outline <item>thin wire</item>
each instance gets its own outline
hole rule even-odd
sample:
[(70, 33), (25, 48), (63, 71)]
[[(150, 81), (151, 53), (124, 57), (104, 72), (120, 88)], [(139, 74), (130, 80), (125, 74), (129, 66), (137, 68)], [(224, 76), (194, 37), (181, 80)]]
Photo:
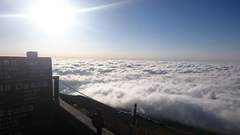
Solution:
[[(83, 96), (92, 100), (96, 102), (104, 105), (116, 110), (117, 112), (121, 112), (120, 111), (108, 105), (103, 103), (96, 100), (81, 92), (80, 92), (76, 89), (62, 82), (61, 84), (62, 84), (67, 87), (74, 91), (75, 92), (76, 92), (81, 95), (83, 95)], [(62, 89), (61, 91), (63, 91)]]
[[(62, 82), (63, 85), (78, 93), (79, 93), (79, 94), (92, 99), (92, 98), (81, 92), (80, 92), (76, 89), (75, 89), (72, 87)], [(63, 91), (62, 89), (61, 91)]]

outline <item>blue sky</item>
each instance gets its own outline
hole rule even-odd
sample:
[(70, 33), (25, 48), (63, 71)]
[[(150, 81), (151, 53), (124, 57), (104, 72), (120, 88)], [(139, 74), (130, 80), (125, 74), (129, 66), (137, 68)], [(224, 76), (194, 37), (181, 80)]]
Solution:
[[(74, 15), (74, 22), (70, 28), (60, 35), (54, 35), (43, 32), (30, 22), (24, 18), (0, 18), (0, 55), (20, 55), (29, 50), (36, 50), (44, 56), (88, 57), (140, 58), (168, 59), (205, 60), (240, 60), (240, 1), (236, 0), (130, 0), (126, 1), (106, 0), (79, 1), (73, 0), (66, 1), (69, 6), (80, 9), (83, 8), (96, 7), (104, 5), (113, 5), (108, 7), (96, 10), (91, 12), (81, 13)], [(14, 0), (2, 0), (0, 3), (0, 14), (17, 13), (23, 13), (28, 12), (28, 9), (32, 7), (33, 3), (29, 0), (22, 0), (18, 3)], [(120, 3), (115, 5), (112, 3)]]

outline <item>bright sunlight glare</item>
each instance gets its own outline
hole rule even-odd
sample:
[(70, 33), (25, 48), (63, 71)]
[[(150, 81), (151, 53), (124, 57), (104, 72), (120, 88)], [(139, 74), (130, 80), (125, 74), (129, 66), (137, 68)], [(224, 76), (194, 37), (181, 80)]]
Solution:
[(30, 10), (31, 18), (32, 20), (37, 27), (38, 28), (42, 31), (46, 32), (48, 34), (61, 34), (67, 31), (73, 24), (73, 13), (71, 7), (66, 4), (63, 0), (39, 0), (33, 5), (31, 11)]

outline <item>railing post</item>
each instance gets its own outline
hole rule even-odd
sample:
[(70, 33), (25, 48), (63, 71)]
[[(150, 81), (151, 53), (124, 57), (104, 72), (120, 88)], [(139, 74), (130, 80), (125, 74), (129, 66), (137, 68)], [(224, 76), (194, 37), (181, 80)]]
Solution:
[(53, 76), (53, 98), (56, 104), (59, 104), (59, 76)]
[(133, 119), (132, 123), (135, 127), (136, 123), (136, 118), (137, 108), (137, 104), (134, 104)]
[(132, 114), (132, 121), (131, 125), (130, 132), (129, 134), (132, 135), (136, 135), (136, 126), (137, 112), (137, 104), (134, 104), (134, 108)]

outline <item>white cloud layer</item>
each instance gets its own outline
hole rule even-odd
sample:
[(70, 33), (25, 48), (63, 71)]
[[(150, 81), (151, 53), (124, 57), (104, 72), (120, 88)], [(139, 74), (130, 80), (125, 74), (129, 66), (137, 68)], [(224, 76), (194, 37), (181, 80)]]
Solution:
[[(54, 74), (60, 75), (63, 82), (84, 93), (89, 96), (114, 107), (126, 108), (127, 109), (132, 107), (134, 103), (137, 103), (141, 112), (157, 119), (163, 117), (192, 125), (217, 131), (228, 133), (240, 133), (240, 64), (234, 63), (215, 63), (193, 62), (143, 61), (145, 60), (110, 60), (78, 59), (59, 59), (54, 62)], [(62, 91), (70, 94), (74, 94), (72, 90), (66, 89)]]

